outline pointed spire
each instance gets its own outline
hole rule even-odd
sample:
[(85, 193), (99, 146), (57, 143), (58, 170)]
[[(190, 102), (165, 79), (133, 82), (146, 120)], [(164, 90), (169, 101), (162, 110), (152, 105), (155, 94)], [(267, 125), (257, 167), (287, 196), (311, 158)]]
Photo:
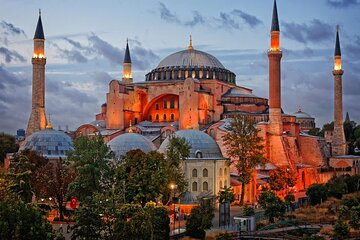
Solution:
[(34, 39), (45, 39), (43, 29), (41, 17), (41, 9), (39, 9), (39, 16), (37, 25), (34, 37)]
[(336, 30), (336, 39), (335, 52), (335, 56), (341, 56), (340, 42), (339, 37), (339, 25), (337, 25)]
[(128, 38), (127, 40), (125, 53), (124, 60), (123, 64), (124, 63), (131, 63), (131, 59), (130, 54), (128, 43)]
[(271, 32), (274, 31), (280, 31), (279, 23), (278, 18), (277, 7), (276, 0), (274, 0), (273, 10), (272, 23), (271, 28)]
[(349, 115), (348, 111), (346, 114), (345, 122), (350, 122), (351, 121)]
[(188, 50), (193, 50), (192, 41), (192, 37), (190, 34), (189, 47), (188, 45)]

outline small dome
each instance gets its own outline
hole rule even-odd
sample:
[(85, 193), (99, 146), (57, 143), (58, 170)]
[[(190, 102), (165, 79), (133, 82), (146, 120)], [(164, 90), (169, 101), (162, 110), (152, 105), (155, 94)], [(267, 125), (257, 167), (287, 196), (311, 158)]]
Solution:
[[(195, 130), (181, 130), (174, 133), (176, 137), (185, 138), (187, 142), (191, 145), (190, 154), (190, 158), (219, 159), (224, 159), (218, 146), (214, 139), (205, 133), (201, 131)], [(164, 141), (159, 148), (159, 152), (165, 153), (167, 147), (169, 143), (169, 135)]]
[(166, 57), (161, 61), (157, 67), (157, 68), (170, 67), (181, 66), (190, 67), (209, 67), (220, 68), (224, 69), (225, 68), (219, 60), (215, 57), (207, 53), (201, 51), (195, 50), (183, 50), (178, 52), (177, 52), (170, 55)]
[(19, 150), (20, 151), (27, 149), (35, 151), (47, 158), (66, 158), (66, 153), (72, 149), (73, 143), (71, 138), (64, 132), (51, 129), (44, 130), (35, 132), (25, 139)]
[(125, 156), (128, 151), (133, 150), (139, 149), (146, 153), (153, 150), (156, 150), (156, 146), (149, 140), (145, 137), (139, 134), (133, 133), (127, 133), (120, 135), (108, 142), (107, 144), (110, 148), (115, 154), (115, 157), (118, 159), (122, 158), (122, 156)]
[(312, 118), (308, 113), (300, 111), (302, 110), (300, 109), (296, 112), (292, 114), (295, 116), (297, 117), (295, 118)]

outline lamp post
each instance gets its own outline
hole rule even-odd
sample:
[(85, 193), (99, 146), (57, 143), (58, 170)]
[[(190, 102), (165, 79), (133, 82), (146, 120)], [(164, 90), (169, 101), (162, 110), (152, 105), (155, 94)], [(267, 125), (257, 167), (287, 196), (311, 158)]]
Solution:
[(175, 234), (175, 226), (176, 228), (175, 221), (175, 194), (176, 184), (171, 184), (170, 187), (172, 189), (173, 193), (173, 202), (174, 206), (173, 211), (174, 209), (173, 222), (173, 226), (174, 236)]

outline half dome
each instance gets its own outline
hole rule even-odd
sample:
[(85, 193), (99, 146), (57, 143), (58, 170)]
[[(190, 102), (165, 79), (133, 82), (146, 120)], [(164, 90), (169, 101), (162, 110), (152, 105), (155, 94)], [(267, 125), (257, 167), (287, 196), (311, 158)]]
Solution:
[(116, 159), (120, 159), (124, 156), (125, 156), (128, 151), (133, 150), (139, 149), (144, 152), (146, 153), (153, 150), (156, 150), (156, 146), (149, 140), (145, 137), (139, 134), (133, 133), (126, 133), (121, 135), (120, 135), (108, 142), (107, 144), (115, 155)]
[(43, 156), (51, 159), (62, 158), (67, 158), (66, 153), (72, 149), (73, 143), (72, 139), (64, 132), (51, 129), (45, 129), (47, 130), (38, 131), (33, 133), (28, 137), (25, 140), (21, 146), (20, 145), (19, 151), (27, 149), (35, 151)]
[[(189, 158), (193, 158), (214, 159), (224, 159), (219, 147), (213, 138), (212, 138), (207, 134), (201, 131), (197, 130), (179, 130), (174, 133), (176, 137), (184, 138), (191, 146)], [(161, 145), (158, 151), (165, 154), (167, 148), (169, 144), (169, 138), (172, 136), (168, 136)]]

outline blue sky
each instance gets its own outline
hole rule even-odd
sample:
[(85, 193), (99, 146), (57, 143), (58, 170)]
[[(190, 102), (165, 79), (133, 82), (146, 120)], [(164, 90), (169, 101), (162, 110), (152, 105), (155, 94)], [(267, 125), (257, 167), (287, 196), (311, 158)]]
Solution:
[[(255, 94), (264, 97), (268, 97), (268, 84), (267, 75), (268, 63), (266, 54), (269, 44), (269, 33), (273, 0), (224, 0), (220, 1), (198, 0), (169, 1), (135, 0), (130, 1), (110, 0), (103, 1), (73, 0), (32, 1), (28, 0), (0, 0), (0, 88), (2, 92), (0, 96), (0, 131), (14, 133), (17, 128), (25, 128), (31, 108), (31, 72), (32, 40), (38, 16), (38, 9), (42, 8), (42, 18), (46, 41), (46, 103), (47, 113), (51, 113), (53, 125), (75, 129), (81, 124), (92, 121), (105, 99), (110, 79), (121, 79), (122, 61), (126, 38), (129, 38), (130, 49), (133, 61), (134, 81), (143, 81), (146, 73), (157, 66), (160, 60), (171, 53), (186, 48), (190, 33), (193, 38), (193, 44), (196, 49), (208, 52), (216, 57), (230, 70), (236, 73), (238, 85), (252, 88)], [(359, 58), (360, 54), (360, 0), (277, 0), (281, 32), (281, 43), (283, 51), (282, 72), (282, 104), (285, 112), (292, 113), (300, 107), (317, 119), (318, 126), (332, 120), (333, 92), (332, 61), (335, 42), (335, 26), (339, 23), (343, 60), (344, 112), (349, 111), (352, 120), (360, 122), (359, 100), (360, 96)]]

